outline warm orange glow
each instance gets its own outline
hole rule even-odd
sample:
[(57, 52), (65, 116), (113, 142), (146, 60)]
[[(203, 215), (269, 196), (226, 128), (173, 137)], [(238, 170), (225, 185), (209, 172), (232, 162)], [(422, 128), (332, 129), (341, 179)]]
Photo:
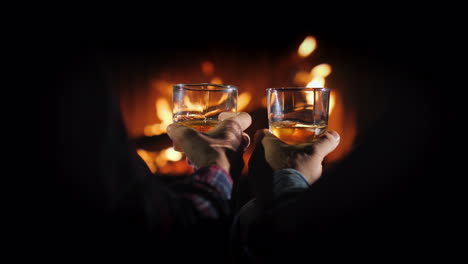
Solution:
[[(322, 60), (323, 56), (317, 57), (311, 53), (317, 53), (318, 41), (314, 36), (303, 36), (304, 41), (282, 56), (278, 55), (278, 61), (271, 60), (253, 56), (243, 60), (228, 61), (233, 57), (220, 57), (215, 69), (214, 62), (208, 56), (194, 63), (178, 64), (165, 68), (158, 69), (158, 75), (150, 76), (148, 88), (142, 92), (129, 86), (144, 86), (147, 82), (126, 84), (132, 89), (125, 90), (122, 96), (126, 119), (132, 138), (149, 137), (166, 133), (167, 126), (172, 123), (172, 111), (171, 96), (174, 83), (188, 82), (192, 83), (203, 82), (218, 84), (229, 81), (240, 87), (237, 103), (237, 111), (248, 112), (252, 111), (254, 120), (252, 126), (257, 130), (267, 125), (266, 118), (261, 122), (262, 111), (265, 111), (268, 103), (263, 88), (270, 87), (272, 83), (287, 86), (292, 83), (295, 87), (308, 87), (321, 88), (336, 84), (328, 77), (333, 73), (338, 74), (335, 82), (341, 81), (338, 70), (332, 68), (331, 61)], [(339, 89), (330, 89), (329, 114), (329, 120), (328, 129), (337, 131), (341, 137), (341, 142), (337, 149), (327, 156), (325, 164), (330, 164), (343, 158), (353, 147), (353, 141), (357, 131), (355, 111), (346, 104), (348, 98), (344, 98)], [(186, 155), (171, 148), (167, 138), (162, 136), (150, 138), (143, 142), (154, 142), (150, 149), (138, 149), (137, 153), (145, 162), (153, 173), (160, 175), (187, 175), (195, 169), (186, 162)], [(184, 108), (195, 110), (193, 116), (217, 115), (219, 110), (203, 105), (208, 101), (210, 105), (221, 104), (227, 100), (228, 94), (223, 94), (197, 100), (187, 97), (183, 98)], [(245, 163), (248, 161), (253, 149), (252, 143), (243, 156)], [(307, 97), (307, 101), (313, 105), (313, 94)], [(242, 172), (247, 173), (248, 167), (247, 163)], [(269, 67), (275, 63), (279, 67)]]
[(242, 111), (246, 108), (251, 101), (252, 97), (252, 95), (248, 92), (243, 92), (238, 96), (237, 111), (241, 112)]
[(177, 161), (181, 160), (183, 155), (182, 154), (181, 152), (175, 151), (173, 147), (169, 147), (171, 148), (168, 148), (161, 152), (166, 156), (166, 157), (168, 160), (173, 161)]
[(303, 58), (307, 57), (308, 56), (316, 49), (317, 43), (315, 37), (311, 36), (307, 36), (299, 47), (298, 51), (298, 55)]
[(150, 136), (159, 135), (165, 132), (161, 129), (161, 124), (151, 124), (153, 125), (148, 125), (144, 127), (144, 135), (146, 136)]
[(325, 87), (325, 78), (318, 76), (314, 77), (306, 86), (307, 87), (317, 88), (321, 88)]
[(218, 77), (215, 77), (211, 79), (210, 83), (215, 84), (223, 84), (223, 83), (222, 79)]
[(184, 96), (184, 103), (187, 109), (191, 109), (193, 111), (203, 112), (204, 108), (204, 106), (200, 104), (194, 103), (191, 102), (189, 97), (188, 96)]
[(138, 149), (137, 152), (137, 153), (143, 160), (147, 165), (152, 173), (155, 173), (157, 170), (157, 168), (153, 158), (151, 154), (150, 156), (150, 153), (142, 149)]
[(261, 103), (263, 107), (267, 107), (268, 106), (267, 101), (267, 100), (266, 96), (264, 96), (261, 101)]
[(304, 86), (305, 85), (311, 81), (312, 77), (310, 73), (306, 71), (300, 71), (296, 73), (294, 77), (294, 83), (300, 86)]
[(336, 94), (334, 90), (331, 90), (330, 94), (329, 105), (329, 115), (331, 115), (335, 106), (336, 98)]
[(214, 72), (214, 66), (212, 62), (208, 61), (205, 61), (201, 63), (202, 72), (206, 75), (208, 76), (213, 74)]
[(188, 173), (190, 173), (192, 169), (183, 159), (183, 153), (176, 151), (171, 147), (158, 152), (153, 152), (142, 149), (138, 149), (137, 153), (143, 160), (145, 162), (152, 173), (169, 174), (174, 174), (178, 175)]
[(164, 124), (168, 124), (172, 123), (172, 111), (169, 103), (166, 99), (162, 98), (160, 98), (156, 100), (156, 105), (155, 103), (156, 109), (156, 113), (158, 117), (162, 122)]
[(159, 168), (164, 167), (167, 163), (168, 159), (167, 158), (164, 154), (165, 153), (160, 152), (155, 158), (155, 162), (158, 168), (159, 166)]
[(320, 64), (314, 67), (310, 72), (313, 77), (319, 76), (324, 78), (328, 76), (332, 71), (332, 67), (328, 64), (324, 63), (325, 64)]

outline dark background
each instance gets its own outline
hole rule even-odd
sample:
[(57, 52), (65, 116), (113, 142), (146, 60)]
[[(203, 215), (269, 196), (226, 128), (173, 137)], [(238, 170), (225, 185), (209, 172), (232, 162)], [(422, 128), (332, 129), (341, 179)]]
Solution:
[[(439, 105), (438, 90), (433, 80), (437, 73), (435, 66), (441, 61), (447, 48), (440, 43), (450, 41), (450, 34), (443, 31), (443, 27), (428, 14), (421, 16), (413, 10), (400, 14), (391, 13), (383, 17), (381, 11), (374, 11), (372, 16), (349, 15), (340, 19), (338, 14), (329, 14), (323, 18), (302, 13), (297, 16), (285, 11), (286, 15), (271, 15), (265, 14), (251, 21), (238, 14), (204, 16), (201, 21), (195, 16), (187, 14), (173, 14), (167, 19), (124, 19), (105, 20), (94, 23), (81, 19), (63, 25), (47, 34), (47, 50), (54, 52), (48, 70), (55, 80), (56, 89), (47, 90), (49, 124), (47, 132), (48, 142), (57, 142), (48, 147), (48, 156), (52, 169), (60, 166), (62, 150), (67, 148), (63, 141), (57, 141), (69, 121), (62, 111), (66, 103), (60, 101), (68, 95), (69, 76), (80, 72), (102, 78), (103, 83), (113, 82), (120, 66), (137, 70), (174, 63), (174, 58), (217, 50), (233, 50), (246, 55), (258, 53), (268, 54), (273, 57), (296, 48), (306, 35), (313, 35), (320, 40), (321, 49), (335, 69), (346, 69), (341, 77), (354, 90), (344, 94), (354, 98), (359, 132), (355, 142), (370, 142), (372, 148), (355, 156), (362, 161), (368, 159), (377, 167), (380, 161), (398, 175), (383, 172), (384, 177), (395, 177), (395, 182), (384, 188), (383, 197), (374, 201), (368, 196), (362, 197), (378, 211), (376, 218), (382, 226), (391, 225), (395, 219), (385, 217), (401, 213), (401, 218), (411, 218), (411, 226), (421, 224), (421, 229), (432, 228), (434, 220), (443, 215), (440, 205), (434, 197), (432, 188), (436, 180), (432, 175), (442, 174), (439, 157), (442, 143), (439, 131), (441, 112), (435, 105)], [(65, 175), (58, 171), (57, 180), (47, 186), (59, 195)], [(96, 95), (94, 88), (89, 90), (89, 95), (98, 102), (108, 95), (105, 91)], [(379, 137), (387, 141), (382, 144), (388, 146), (394, 144), (399, 146), (379, 153)], [(398, 230), (401, 235), (410, 230), (402, 220), (392, 230)], [(349, 178), (356, 177), (357, 181), (365, 180), (358, 170), (350, 170)], [(369, 211), (356, 210), (355, 216), (361, 214), (361, 218), (368, 217)], [(368, 185), (370, 193), (381, 183), (375, 181)], [(398, 163), (393, 166), (385, 163), (386, 156)], [(377, 123), (378, 132), (366, 130)], [(365, 194), (366, 182), (360, 182), (360, 187)], [(60, 200), (59, 207), (66, 206), (67, 200)], [(106, 111), (98, 105), (95, 111)], [(91, 140), (83, 136), (83, 142)], [(86, 88), (81, 95), (86, 96)], [(352, 164), (352, 159), (345, 166)], [(439, 187), (435, 192), (442, 192)], [(402, 157), (393, 159), (403, 153)]]

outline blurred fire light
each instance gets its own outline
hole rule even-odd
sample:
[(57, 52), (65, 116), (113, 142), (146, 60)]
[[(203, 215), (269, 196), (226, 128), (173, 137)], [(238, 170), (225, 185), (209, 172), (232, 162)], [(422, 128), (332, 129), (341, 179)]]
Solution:
[[(329, 75), (330, 75), (332, 71), (332, 67), (328, 64), (323, 63), (325, 64), (320, 64), (312, 68), (311, 72), (310, 70), (310, 75), (312, 79), (307, 83), (306, 87), (314, 87), (321, 88), (325, 87), (325, 78)], [(330, 94), (329, 110), (329, 114), (331, 114), (335, 105), (336, 97), (334, 90), (332, 90)], [(312, 93), (307, 96), (307, 100), (311, 102), (313, 102), (314, 98)]]
[(310, 73), (313, 77), (318, 76), (320, 76), (324, 78), (331, 74), (332, 70), (332, 67), (328, 64), (324, 63), (316, 66), (310, 71)]
[(311, 36), (307, 36), (301, 44), (298, 49), (298, 55), (303, 58), (307, 57), (308, 56), (316, 49), (317, 43), (315, 37)]
[(182, 154), (181, 152), (175, 151), (173, 147), (169, 147), (163, 151), (164, 156), (170, 161), (177, 161), (181, 160), (183, 155)]
[(223, 83), (222, 79), (219, 77), (215, 77), (211, 79), (210, 83), (213, 84), (218, 84), (222, 85)]
[(142, 149), (137, 149), (137, 153), (144, 161), (148, 166), (152, 173), (156, 173), (160, 169), (165, 166), (170, 162), (175, 163), (179, 161), (183, 158), (183, 154), (174, 150), (172, 146), (168, 148), (158, 152), (153, 152)]
[(244, 110), (248, 105), (251, 101), (252, 96), (251, 93), (247, 92), (243, 92), (238, 96), (237, 111), (240, 112)]
[[(329, 112), (330, 116), (334, 110), (333, 118), (330, 119), (330, 128), (339, 132), (342, 136), (342, 145), (327, 158), (330, 161), (336, 160), (345, 155), (351, 148), (351, 144), (355, 134), (355, 124), (353, 113), (343, 108), (343, 102), (339, 92), (332, 89), (330, 93)], [(183, 160), (184, 154), (176, 151), (171, 147), (156, 152), (138, 149), (137, 153), (141, 156), (153, 173), (164, 174), (179, 175), (187, 173), (192, 169), (188, 163)], [(172, 89), (173, 82), (158, 80), (153, 85), (156, 89), (158, 95), (165, 97), (155, 100), (156, 115), (159, 119), (158, 123), (144, 126), (144, 135), (149, 136), (160, 135), (166, 132), (167, 126), (172, 123), (172, 111), (168, 92)], [(303, 87), (315, 87), (322, 88), (326, 87), (326, 79), (332, 72), (331, 64), (323, 63), (310, 68), (296, 70), (293, 81), (297, 85)], [(257, 96), (250, 88), (241, 92), (238, 97), (237, 106), (237, 112), (248, 111), (258, 107), (266, 107), (267, 103), (266, 96)], [(215, 67), (212, 61), (206, 60), (200, 62), (201, 71), (204, 76), (203, 79), (213, 84), (223, 84), (223, 79), (230, 76), (223, 76), (215, 75)], [(307, 36), (297, 49), (297, 53), (300, 58), (305, 58), (311, 55), (317, 49), (317, 41), (315, 37), (311, 36)], [(189, 97), (184, 97), (184, 103), (188, 108), (203, 111), (204, 107), (196, 102), (192, 102)], [(250, 148), (244, 155), (245, 163), (250, 156), (252, 149)], [(313, 94), (306, 99), (313, 102)], [(196, 72), (196, 76), (200, 76), (200, 67)], [(218, 104), (227, 98), (220, 97)], [(249, 168), (246, 165), (244, 172)], [(160, 79), (166, 79), (165, 76)]]
[(154, 124), (145, 126), (144, 131), (145, 136), (149, 136), (158, 135), (165, 133), (166, 131), (167, 126), (172, 123), (172, 112), (169, 104), (167, 100), (163, 98), (160, 98), (155, 101), (156, 114), (161, 121), (161, 123), (158, 123)]
[(201, 63), (202, 72), (206, 75), (208, 76), (213, 74), (214, 72), (214, 66), (212, 62), (208, 61), (205, 61)]

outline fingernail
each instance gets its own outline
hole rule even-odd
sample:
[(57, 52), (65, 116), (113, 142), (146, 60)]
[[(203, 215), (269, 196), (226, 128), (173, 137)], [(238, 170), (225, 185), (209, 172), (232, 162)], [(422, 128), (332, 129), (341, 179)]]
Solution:
[(329, 134), (337, 141), (340, 139), (340, 135), (335, 131), (331, 130), (326, 132)]

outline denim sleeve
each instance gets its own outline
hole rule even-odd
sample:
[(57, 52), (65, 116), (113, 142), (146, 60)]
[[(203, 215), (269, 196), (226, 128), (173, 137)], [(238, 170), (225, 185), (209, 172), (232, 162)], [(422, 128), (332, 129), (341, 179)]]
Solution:
[(306, 190), (310, 185), (303, 174), (297, 170), (288, 168), (289, 169), (283, 169), (275, 171), (273, 177), (273, 197), (277, 197), (284, 193), (289, 192), (301, 192)]

